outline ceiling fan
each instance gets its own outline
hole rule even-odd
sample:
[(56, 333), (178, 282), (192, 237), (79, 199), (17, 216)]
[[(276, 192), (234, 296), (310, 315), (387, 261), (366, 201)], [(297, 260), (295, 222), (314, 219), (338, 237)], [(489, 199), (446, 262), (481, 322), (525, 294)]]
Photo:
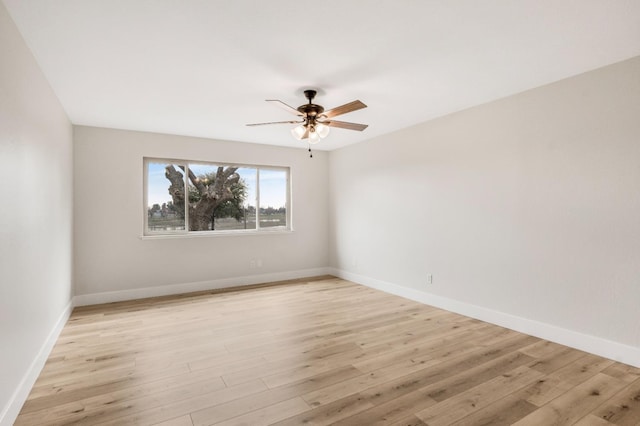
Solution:
[(308, 99), (308, 103), (295, 108), (279, 100), (267, 100), (267, 102), (271, 102), (291, 113), (299, 117), (298, 122), (293, 120), (261, 123), (247, 124), (247, 126), (253, 126), (277, 124), (300, 124), (291, 130), (292, 135), (299, 140), (308, 139), (309, 144), (314, 144), (318, 142), (329, 134), (329, 128), (334, 127), (352, 130), (363, 131), (369, 125), (333, 120), (334, 117), (368, 107), (358, 100), (325, 111), (323, 106), (312, 103), (318, 91), (309, 89), (304, 91), (304, 95)]

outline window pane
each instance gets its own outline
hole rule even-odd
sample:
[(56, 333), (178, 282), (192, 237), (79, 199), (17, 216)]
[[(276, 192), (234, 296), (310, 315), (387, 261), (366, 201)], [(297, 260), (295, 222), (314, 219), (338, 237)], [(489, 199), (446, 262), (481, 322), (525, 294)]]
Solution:
[[(148, 231), (166, 231), (185, 230), (184, 204), (184, 199), (180, 197), (180, 192), (184, 193), (184, 173), (178, 165), (174, 164), (154, 162), (148, 162), (147, 190), (147, 199)], [(175, 197), (169, 195), (173, 192)]]
[(287, 172), (283, 170), (278, 170), (260, 169), (260, 210), (259, 214), (260, 228), (277, 227), (286, 227), (287, 183)]
[(246, 229), (255, 229), (255, 212), (252, 221), (250, 211), (251, 193), (255, 197), (256, 170), (231, 166), (221, 166), (209, 164), (189, 164), (189, 231), (200, 231)]
[(257, 169), (253, 168), (239, 168), (237, 172), (241, 176), (241, 180), (244, 184), (246, 189), (246, 194), (242, 205), (243, 211), (242, 219), (236, 223), (236, 228), (228, 228), (231, 229), (256, 229), (256, 202), (257, 190), (256, 192), (257, 184)]

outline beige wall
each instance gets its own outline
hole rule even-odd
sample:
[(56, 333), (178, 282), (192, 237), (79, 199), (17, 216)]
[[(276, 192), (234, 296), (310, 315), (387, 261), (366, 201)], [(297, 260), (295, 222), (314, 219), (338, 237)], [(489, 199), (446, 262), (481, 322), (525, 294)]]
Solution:
[(72, 127), (60, 105), (2, 3), (0, 4), (0, 179), (2, 204), (0, 208), (0, 424), (11, 424), (36, 377), (61, 324), (70, 310), (72, 294)]
[[(471, 310), (503, 314), (503, 322), (528, 320), (529, 326), (568, 331), (578, 341), (583, 334), (590, 342), (611, 342), (640, 356), (640, 115), (640, 58), (636, 58), (338, 150), (330, 153), (331, 265), (341, 274), (361, 281), (395, 285), (407, 291)], [(427, 274), (433, 274), (433, 285), (427, 284)]]
[[(316, 151), (311, 159), (305, 150), (261, 145), (88, 127), (75, 127), (74, 135), (75, 239), (76, 248), (75, 265), (76, 288), (80, 303), (87, 303), (186, 291), (312, 275), (325, 272), (328, 264), (328, 188), (326, 177), (328, 154)], [(171, 158), (206, 161), (291, 167), (293, 232), (289, 233), (158, 239), (140, 239), (143, 232), (143, 157)], [(261, 268), (250, 268), (251, 259), (261, 259)]]

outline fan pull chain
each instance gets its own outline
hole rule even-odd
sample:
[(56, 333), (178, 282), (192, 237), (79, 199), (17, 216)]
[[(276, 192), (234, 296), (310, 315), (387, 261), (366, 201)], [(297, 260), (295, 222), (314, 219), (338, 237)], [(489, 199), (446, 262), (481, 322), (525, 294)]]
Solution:
[(312, 152), (311, 149), (310, 145), (308, 149), (310, 156), (310, 158), (313, 158)]

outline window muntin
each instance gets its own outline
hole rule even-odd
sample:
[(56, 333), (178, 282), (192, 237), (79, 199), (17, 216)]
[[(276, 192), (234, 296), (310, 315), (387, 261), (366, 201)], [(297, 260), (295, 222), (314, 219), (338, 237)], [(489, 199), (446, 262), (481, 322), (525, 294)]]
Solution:
[(145, 216), (144, 235), (193, 234), (205, 234), (256, 231), (290, 230), (290, 213), (289, 168), (248, 165), (237, 165), (179, 160), (144, 158), (145, 171), (144, 196)]

